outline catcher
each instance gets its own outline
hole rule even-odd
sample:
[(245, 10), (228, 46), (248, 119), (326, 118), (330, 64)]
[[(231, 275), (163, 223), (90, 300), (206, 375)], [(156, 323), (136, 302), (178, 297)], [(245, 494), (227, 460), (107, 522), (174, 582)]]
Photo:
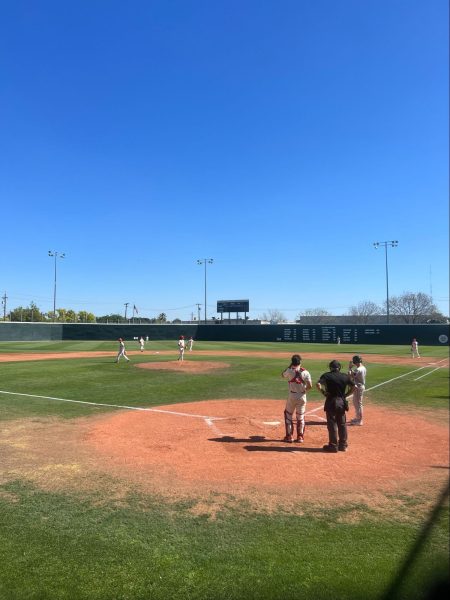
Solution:
[(288, 379), (289, 393), (284, 413), (286, 435), (283, 441), (290, 443), (294, 441), (293, 437), (294, 429), (293, 416), (295, 410), (296, 416), (296, 432), (297, 436), (295, 441), (298, 443), (304, 443), (305, 419), (305, 414), (307, 398), (305, 393), (312, 388), (312, 382), (310, 373), (300, 365), (302, 360), (300, 355), (296, 354), (291, 357), (291, 363), (289, 367), (283, 371), (282, 377)]

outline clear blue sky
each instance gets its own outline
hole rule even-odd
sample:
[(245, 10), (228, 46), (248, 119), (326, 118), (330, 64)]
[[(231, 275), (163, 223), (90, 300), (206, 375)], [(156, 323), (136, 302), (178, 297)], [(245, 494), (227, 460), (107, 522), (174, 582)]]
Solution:
[(367, 299), (382, 304), (386, 294), (384, 250), (373, 250), (374, 241), (399, 240), (399, 247), (389, 250), (389, 285), (392, 296), (408, 291), (431, 293), (440, 310), (448, 314), (448, 131), (448, 77), (449, 21), (447, 0), (156, 0), (0, 1), (0, 185), (2, 237), (0, 293), (7, 292), (9, 308), (35, 301), (44, 312), (53, 308), (53, 262), (47, 250), (65, 251), (67, 258), (58, 261), (57, 306), (101, 314), (124, 313), (124, 302), (137, 305), (140, 315), (188, 319), (204, 301), (204, 271), (196, 259), (214, 258), (207, 272), (208, 316), (215, 316), (216, 300), (249, 298), (251, 318), (275, 308), (293, 319), (304, 309), (321, 306), (334, 314), (344, 314), (350, 306)]

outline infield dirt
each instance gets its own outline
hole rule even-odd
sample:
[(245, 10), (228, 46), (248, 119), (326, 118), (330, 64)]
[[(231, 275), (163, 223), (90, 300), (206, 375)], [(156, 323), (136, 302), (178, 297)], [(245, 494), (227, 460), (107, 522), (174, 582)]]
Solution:
[(367, 404), (364, 427), (349, 427), (349, 452), (329, 455), (321, 451), (328, 438), (321, 405), (308, 404), (304, 445), (288, 444), (281, 441), (284, 433), (281, 421), (285, 402), (277, 400), (249, 400), (231, 399), (167, 406), (147, 412), (125, 411), (94, 417), (68, 420), (48, 419), (29, 419), (7, 423), (1, 435), (4, 477), (29, 479), (46, 489), (93, 489), (105, 474), (124, 484), (124, 489), (136, 488), (144, 492), (160, 495), (168, 500), (190, 499), (199, 502), (214, 499), (213, 505), (221, 505), (233, 498), (266, 509), (296, 504), (304, 500), (331, 503), (335, 497), (364, 502), (394, 494), (405, 494), (442, 486), (448, 474), (449, 440), (445, 413), (422, 414), (389, 410)]
[[(46, 490), (94, 490), (105, 481), (114, 481), (114, 495), (136, 489), (172, 500), (190, 499), (206, 513), (235, 500), (266, 510), (297, 505), (306, 500), (328, 505), (341, 500), (378, 504), (395, 495), (417, 495), (417, 491), (431, 491), (431, 498), (447, 480), (449, 463), (448, 411), (412, 410), (402, 411), (371, 405), (369, 391), (365, 405), (365, 424), (361, 427), (349, 427), (349, 448), (347, 453), (325, 454), (321, 446), (328, 441), (322, 405), (310, 401), (307, 406), (305, 443), (301, 445), (282, 443), (284, 400), (235, 398), (163, 406), (142, 411), (120, 410), (96, 415), (77, 419), (32, 418), (3, 422), (0, 437), (3, 482), (18, 478), (32, 481)], [(141, 367), (180, 369), (191, 372), (206, 372), (211, 368), (228, 368), (227, 363), (212, 361), (161, 361), (142, 363)], [(428, 359), (422, 361), (370, 355), (370, 361), (403, 364), (427, 364)], [(239, 352), (217, 352), (217, 356), (240, 356)], [(328, 360), (330, 355), (313, 354), (311, 358)], [(106, 355), (102, 353), (79, 353), (80, 357)], [(75, 358), (74, 353), (63, 353), (58, 358)], [(45, 353), (39, 360), (57, 357)], [(284, 358), (288, 356), (280, 353), (275, 357)], [(259, 356), (263, 353), (244, 353)]]

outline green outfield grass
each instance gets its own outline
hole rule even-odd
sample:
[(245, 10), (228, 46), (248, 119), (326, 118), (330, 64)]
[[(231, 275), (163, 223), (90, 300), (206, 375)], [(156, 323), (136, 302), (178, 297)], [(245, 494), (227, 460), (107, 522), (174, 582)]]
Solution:
[[(410, 346), (398, 345), (328, 344), (277, 342), (215, 342), (195, 341), (194, 350), (221, 350), (264, 351), (284, 353), (297, 353), (324, 352), (341, 355), (366, 354), (380, 354), (392, 356), (410, 356)], [(54, 352), (113, 351), (117, 350), (117, 343), (113, 341), (44, 341), (10, 342), (0, 341), (0, 352)], [(422, 356), (443, 358), (449, 356), (449, 346), (421, 346), (420, 351)], [(146, 343), (146, 351), (173, 350), (177, 353), (176, 341), (150, 341)], [(138, 350), (139, 346), (137, 340), (125, 340), (128, 351)]]
[[(2, 466), (0, 484), (0, 599), (11, 600), (76, 600), (227, 599), (308, 599), (384, 598), (429, 517), (422, 507), (438, 500), (440, 489), (427, 498), (419, 488), (415, 497), (391, 496), (393, 512), (378, 511), (365, 502), (349, 503), (344, 497), (331, 508), (300, 501), (295, 511), (256, 512), (242, 502), (226, 504), (213, 520), (206, 514), (194, 514), (189, 510), (195, 501), (174, 503), (130, 489), (127, 496), (114, 501), (115, 479), (100, 482), (96, 492), (45, 492)], [(286, 384), (279, 375), (287, 365), (287, 355), (296, 352), (328, 352), (339, 357), (362, 353), (368, 370), (367, 395), (371, 403), (397, 408), (444, 413), (448, 406), (448, 369), (417, 366), (388, 366), (371, 360), (371, 355), (409, 356), (409, 348), (388, 346), (337, 346), (329, 344), (196, 343), (194, 350), (211, 350), (212, 356), (187, 355), (187, 360), (225, 360), (231, 367), (201, 375), (138, 369), (137, 362), (172, 360), (178, 356), (174, 342), (149, 342), (147, 352), (173, 350), (175, 355), (133, 355), (131, 363), (113, 363), (114, 356), (60, 360), (0, 363), (0, 389), (14, 394), (0, 394), (0, 428), (13, 419), (54, 418), (71, 419), (116, 409), (35, 397), (42, 396), (107, 404), (149, 407), (161, 405), (233, 397), (286, 399)], [(411, 560), (411, 572), (396, 592), (395, 598), (423, 599), (430, 584), (448, 576), (448, 507), (445, 503), (418, 552)], [(117, 351), (115, 342), (1, 342), (0, 352)], [(213, 356), (215, 350), (268, 350), (284, 354), (275, 358)], [(448, 357), (448, 347), (422, 347), (421, 354), (437, 361)], [(305, 364), (315, 381), (327, 367), (326, 361), (308, 359)], [(314, 389), (308, 397), (311, 402), (323, 400)], [(137, 342), (128, 341), (127, 350), (138, 350)]]
[[(368, 354), (379, 354), (395, 356), (410, 356), (410, 347), (402, 345), (375, 345), (351, 344), (319, 343), (265, 342), (206, 342), (200, 341), (195, 345), (195, 349), (212, 349), (252, 351), (253, 350), (286, 353), (328, 353), (341, 355)], [(423, 356), (438, 357), (446, 357), (449, 353), (449, 346), (421, 346), (420, 351)], [(165, 341), (166, 342), (150, 342), (149, 348), (160, 343), (173, 349), (174, 343)]]

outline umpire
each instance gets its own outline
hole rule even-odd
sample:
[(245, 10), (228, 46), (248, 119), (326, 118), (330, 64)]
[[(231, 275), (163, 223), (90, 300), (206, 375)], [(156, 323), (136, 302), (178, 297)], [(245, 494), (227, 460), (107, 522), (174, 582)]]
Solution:
[(347, 436), (346, 411), (348, 411), (348, 404), (347, 397), (351, 396), (355, 385), (348, 374), (341, 373), (341, 364), (336, 360), (332, 360), (329, 364), (330, 371), (321, 375), (316, 385), (318, 389), (325, 397), (324, 410), (326, 414), (329, 443), (323, 446), (323, 451), (334, 453), (347, 450)]

